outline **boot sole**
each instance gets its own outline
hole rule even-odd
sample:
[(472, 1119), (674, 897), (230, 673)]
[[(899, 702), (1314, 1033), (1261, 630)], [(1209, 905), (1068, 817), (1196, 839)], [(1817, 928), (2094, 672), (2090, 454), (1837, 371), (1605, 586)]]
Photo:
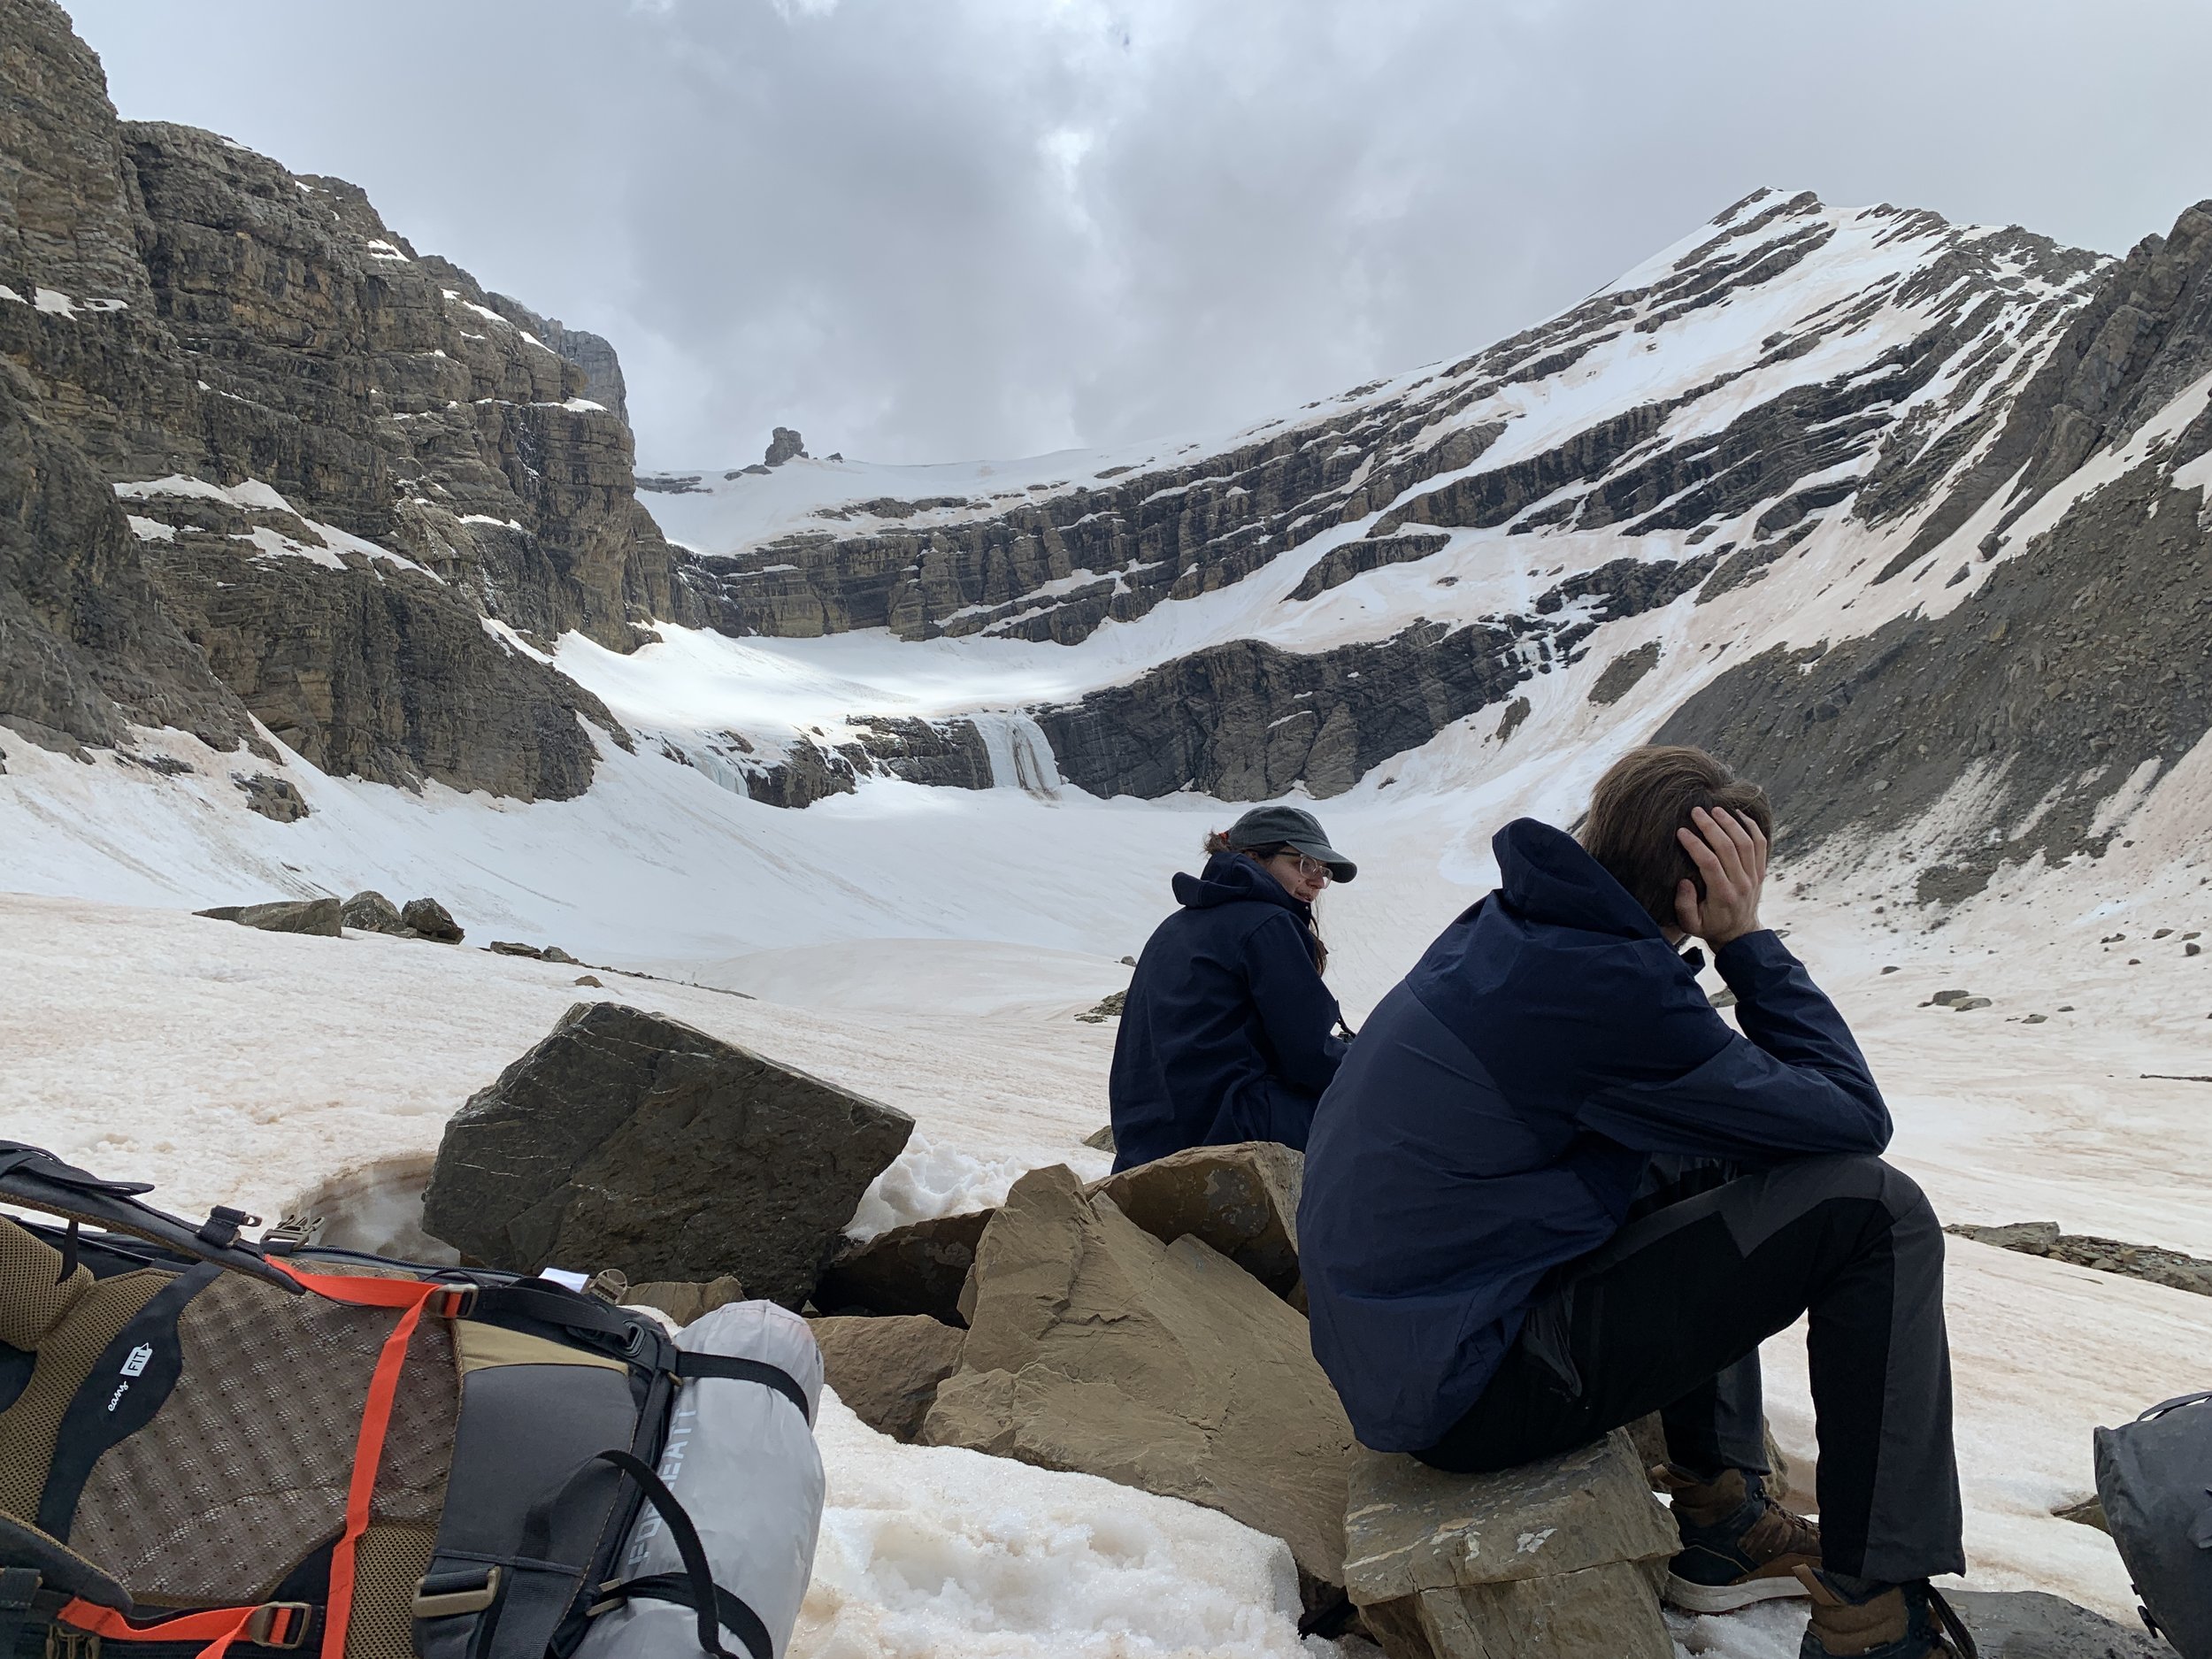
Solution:
[(1741, 1580), (1730, 1585), (1712, 1586), (1694, 1583), (1669, 1573), (1663, 1600), (1680, 1610), (1698, 1614), (1721, 1614), (1775, 1599), (1809, 1597), (1806, 1587), (1793, 1577), (1778, 1577)]

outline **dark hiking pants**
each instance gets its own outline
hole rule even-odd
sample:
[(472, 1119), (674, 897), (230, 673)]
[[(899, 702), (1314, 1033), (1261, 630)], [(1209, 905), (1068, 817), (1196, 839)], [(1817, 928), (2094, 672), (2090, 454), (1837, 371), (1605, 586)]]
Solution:
[[(1664, 1413), (1671, 1455), (1694, 1468), (1760, 1467), (1756, 1346), (1809, 1311), (1809, 1359), (1819, 1443), (1818, 1498), (1825, 1566), (1844, 1573), (1896, 1583), (1964, 1570), (1961, 1509), (1953, 1446), (1948, 1354), (1941, 1296), (1943, 1236), (1925, 1197), (1909, 1179), (1875, 1156), (1804, 1157), (1731, 1179), (1717, 1172), (1649, 1179), (1631, 1218), (1606, 1246), (1565, 1268), (1540, 1295), (1483, 1396), (1421, 1459), (1439, 1468), (1468, 1472), (1503, 1468), (1576, 1447), (1656, 1409)], [(1721, 1183), (1680, 1195), (1707, 1179)]]

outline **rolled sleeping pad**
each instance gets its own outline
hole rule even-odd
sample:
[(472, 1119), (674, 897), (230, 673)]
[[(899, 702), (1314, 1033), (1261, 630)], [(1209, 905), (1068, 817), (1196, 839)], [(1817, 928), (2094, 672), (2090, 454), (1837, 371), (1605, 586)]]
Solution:
[[(825, 1474), (811, 1428), (825, 1379), (821, 1355), (805, 1319), (771, 1302), (749, 1301), (713, 1309), (675, 1335), (675, 1345), (687, 1352), (759, 1362), (787, 1374), (805, 1394), (805, 1412), (781, 1389), (754, 1379), (706, 1377), (686, 1379), (679, 1389), (657, 1471), (695, 1526), (715, 1584), (743, 1602), (764, 1626), (775, 1659), (784, 1659), (809, 1582), (825, 1499)], [(576, 1659), (672, 1659), (699, 1653), (698, 1615), (678, 1601), (637, 1597), (624, 1600), (593, 1617)], [(652, 1505), (646, 1504), (616, 1561), (615, 1579), (625, 1582), (685, 1572), (674, 1532)], [(738, 1659), (748, 1659), (748, 1647), (726, 1624), (720, 1644)]]

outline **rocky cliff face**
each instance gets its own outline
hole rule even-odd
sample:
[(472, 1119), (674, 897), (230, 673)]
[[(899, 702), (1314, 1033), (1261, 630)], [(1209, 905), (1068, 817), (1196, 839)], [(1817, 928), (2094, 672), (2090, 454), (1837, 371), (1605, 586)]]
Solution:
[(0, 540), (0, 612), (12, 625), (0, 648), (0, 718), (63, 741), (114, 743), (128, 724), (178, 724), (221, 749), (250, 739), (254, 719), (319, 766), (409, 786), (427, 779), (526, 798), (574, 795), (589, 782), (595, 750), (579, 717), (620, 740), (612, 717), (530, 649), (573, 628), (618, 650), (634, 647), (645, 619), (688, 615), (668, 547), (633, 495), (631, 438), (620, 415), (585, 396), (597, 375), (620, 400), (618, 373), (590, 336), (563, 335), (595, 369), (572, 361), (501, 310), (458, 268), (418, 254), (345, 182), (303, 177), (211, 134), (115, 119), (96, 59), (47, 0), (0, 0), (0, 357), (7, 366), (0, 454), (39, 476)]

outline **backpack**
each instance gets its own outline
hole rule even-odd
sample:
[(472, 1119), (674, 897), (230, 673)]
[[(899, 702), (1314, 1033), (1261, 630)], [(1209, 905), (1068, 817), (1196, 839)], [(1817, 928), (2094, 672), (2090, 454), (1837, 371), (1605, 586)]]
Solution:
[(2141, 1601), (2146, 1623), (2166, 1638), (2185, 1659), (2212, 1659), (2212, 1390), (2164, 1402), (2116, 1429), (2097, 1428), (2093, 1433), (2096, 1485), (2108, 1527)]
[[(603, 1614), (654, 1601), (684, 1609), (686, 1640), (726, 1659), (725, 1631), (750, 1659), (779, 1659), (803, 1594), (821, 1501), (810, 1425), (821, 1367), (803, 1321), (776, 1308), (782, 1363), (674, 1343), (655, 1318), (544, 1277), (415, 1264), (242, 1232), (258, 1218), (220, 1207), (197, 1227), (139, 1202), (148, 1185), (101, 1179), (35, 1147), (0, 1141), (0, 1202), (62, 1218), (64, 1227), (0, 1217), (0, 1659), (273, 1659), (313, 1649), (323, 1659), (570, 1659)], [(737, 1385), (803, 1441), (813, 1466), (813, 1514), (776, 1517), (801, 1560), (797, 1586), (772, 1586), (776, 1632), (714, 1571), (661, 1463), (679, 1405)], [(619, 1557), (636, 1531), (673, 1540), (678, 1569), (626, 1578)]]

